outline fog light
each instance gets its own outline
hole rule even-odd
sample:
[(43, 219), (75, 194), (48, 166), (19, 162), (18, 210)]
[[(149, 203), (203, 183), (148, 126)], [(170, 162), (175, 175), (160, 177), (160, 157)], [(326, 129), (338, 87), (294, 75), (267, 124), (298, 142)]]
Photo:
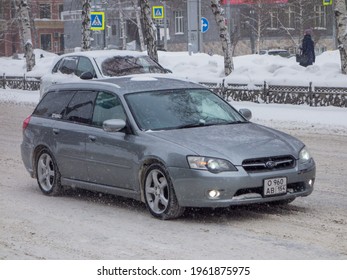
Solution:
[(314, 182), (311, 178), (308, 182), (309, 186), (312, 187)]
[(218, 198), (220, 196), (220, 192), (217, 190), (210, 190), (208, 193), (209, 197), (212, 198)]

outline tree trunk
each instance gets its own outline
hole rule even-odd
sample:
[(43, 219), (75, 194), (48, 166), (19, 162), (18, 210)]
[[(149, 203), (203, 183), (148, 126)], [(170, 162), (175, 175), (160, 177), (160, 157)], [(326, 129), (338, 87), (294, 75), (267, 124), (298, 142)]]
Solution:
[(31, 33), (31, 29), (29, 11), (29, 7), (27, 1), (28, 0), (16, 0), (16, 4), (18, 9), (19, 17), (19, 19), (21, 23), (21, 29), (22, 37), (24, 44), (25, 55), (26, 61), (26, 69), (28, 72), (32, 70), (35, 65), (35, 56), (33, 50), (33, 46)]
[(335, 3), (335, 14), (337, 29), (337, 38), (338, 46), (340, 53), (341, 65), (341, 69), (342, 73), (346, 75), (347, 73), (347, 31), (346, 33), (347, 25), (347, 9), (346, 5), (347, 5), (345, 0), (336, 0)]
[(140, 0), (141, 14), (142, 12), (144, 26), (145, 42), (147, 46), (147, 52), (150, 57), (154, 60), (158, 62), (158, 58), (157, 47), (156, 42), (155, 27), (152, 20), (151, 13), (151, 9), (149, 5), (148, 0)]
[(125, 50), (127, 48), (126, 44), (127, 38), (125, 30), (125, 24), (124, 17), (122, 9), (122, 5), (120, 0), (118, 0), (118, 7), (119, 11), (120, 25), (121, 34), (122, 44), (122, 50)]
[(81, 43), (82, 51), (89, 51), (90, 49), (90, 11), (91, 9), (90, 0), (84, 0), (84, 3), (82, 7), (82, 41)]
[(136, 17), (136, 22), (138, 29), (139, 39), (140, 43), (140, 47), (141, 51), (144, 51), (145, 49), (144, 39), (142, 27), (141, 21), (141, 17), (140, 10), (138, 8), (138, 1), (136, 0), (132, 0), (132, 4), (135, 11)]
[(230, 37), (225, 20), (225, 19), (221, 12), (222, 12), (221, 6), (219, 0), (211, 0), (211, 8), (213, 13), (215, 17), (216, 22), (219, 28), (220, 35), (220, 39), (222, 44), (222, 48), (224, 55), (224, 71), (226, 76), (228, 76), (233, 70), (233, 63), (231, 50), (230, 45)]

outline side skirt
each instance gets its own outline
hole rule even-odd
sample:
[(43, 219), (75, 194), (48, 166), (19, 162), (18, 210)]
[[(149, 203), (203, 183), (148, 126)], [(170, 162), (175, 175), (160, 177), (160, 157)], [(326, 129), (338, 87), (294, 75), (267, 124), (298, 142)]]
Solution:
[(107, 186), (105, 185), (101, 185), (83, 181), (73, 180), (74, 179), (61, 178), (61, 184), (64, 185), (88, 190), (98, 192), (120, 196), (130, 198), (141, 201), (141, 196), (140, 192), (137, 192), (133, 190)]

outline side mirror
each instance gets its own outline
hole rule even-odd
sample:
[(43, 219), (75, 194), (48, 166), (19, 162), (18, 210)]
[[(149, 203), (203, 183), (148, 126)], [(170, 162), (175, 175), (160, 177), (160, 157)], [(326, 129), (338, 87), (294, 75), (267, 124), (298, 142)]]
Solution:
[(252, 112), (248, 109), (243, 108), (239, 110), (239, 112), (248, 122), (252, 117)]
[(103, 130), (107, 132), (117, 132), (123, 129), (126, 125), (125, 121), (121, 119), (110, 119), (103, 122)]
[(81, 79), (85, 80), (89, 80), (94, 78), (94, 77), (93, 73), (89, 72), (83, 72), (80, 77)]

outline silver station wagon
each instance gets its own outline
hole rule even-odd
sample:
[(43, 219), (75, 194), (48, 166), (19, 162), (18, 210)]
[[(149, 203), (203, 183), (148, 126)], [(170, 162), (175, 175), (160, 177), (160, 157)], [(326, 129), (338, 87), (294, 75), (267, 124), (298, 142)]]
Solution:
[(68, 186), (128, 197), (145, 202), (149, 211), (155, 218), (172, 219), (182, 215), (186, 207), (220, 207), (256, 203), (288, 203), (299, 197), (312, 194), (315, 177), (315, 163), (304, 144), (297, 139), (279, 131), (250, 122), (251, 112), (246, 109), (236, 110), (227, 102), (203, 86), (189, 82), (162, 76), (133, 75), (125, 77), (53, 85), (43, 97), (32, 114), (23, 123), (23, 139), (21, 150), (23, 162), (32, 177), (36, 178), (41, 191), (47, 195), (58, 195)]

